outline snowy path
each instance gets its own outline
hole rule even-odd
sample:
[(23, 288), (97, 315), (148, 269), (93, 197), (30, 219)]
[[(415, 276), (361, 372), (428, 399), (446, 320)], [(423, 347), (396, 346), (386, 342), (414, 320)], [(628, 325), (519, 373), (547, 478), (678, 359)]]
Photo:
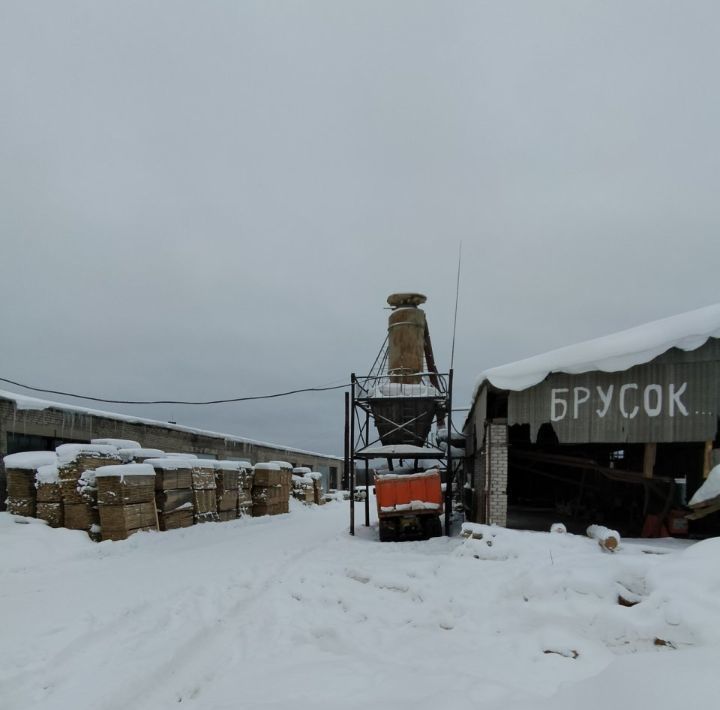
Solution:
[[(291, 515), (200, 526), (162, 534), (142, 534), (121, 543), (91, 544), (82, 533), (12, 523), (10, 516), (0, 513), (0, 707), (5, 709), (112, 710), (159, 710), (181, 706), (208, 710), (238, 708), (344, 708), (577, 707), (582, 693), (585, 707), (606, 707), (597, 686), (609, 683), (620, 704), (647, 685), (647, 678), (672, 666), (672, 677), (694, 682), (702, 675), (703, 691), (720, 692), (716, 673), (702, 673), (720, 658), (720, 541), (709, 541), (684, 552), (648, 556), (635, 544), (616, 555), (603, 555), (592, 541), (566, 536), (499, 531), (492, 542), (441, 538), (422, 543), (381, 544), (363, 527), (355, 539), (346, 535), (347, 505), (336, 503), (317, 509), (296, 508)], [(659, 698), (661, 708), (681, 701), (667, 687)], [(642, 602), (630, 609), (617, 604), (618, 593)], [(630, 686), (624, 669), (633, 670)]]

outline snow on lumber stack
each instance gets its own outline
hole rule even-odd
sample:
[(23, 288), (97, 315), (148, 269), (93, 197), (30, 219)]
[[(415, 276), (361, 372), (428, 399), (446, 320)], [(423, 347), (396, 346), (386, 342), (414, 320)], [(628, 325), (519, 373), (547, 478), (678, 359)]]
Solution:
[(36, 518), (46, 521), (50, 527), (63, 527), (64, 517), (59, 475), (57, 465), (53, 463), (38, 467), (35, 477), (35, 484), (37, 495)]
[(238, 517), (239, 466), (236, 462), (228, 461), (217, 461), (215, 467), (215, 475), (217, 508), (218, 516), (221, 521), (226, 521), (234, 519)]
[(23, 452), (9, 455), (4, 457), (3, 462), (6, 470), (7, 498), (8, 513), (30, 517), (35, 517), (36, 513), (37, 492), (35, 482), (36, 469), (48, 464), (54, 464), (57, 459), (55, 452), (42, 452)]
[(587, 529), (587, 536), (596, 540), (602, 549), (613, 553), (620, 545), (620, 536), (618, 532), (599, 525), (590, 525)]
[(97, 503), (97, 493), (94, 470), (102, 466), (123, 463), (115, 446), (107, 444), (64, 444), (56, 448), (58, 459), (58, 472), (64, 510), (64, 526), (70, 529), (85, 530), (95, 539), (96, 535), (93, 531), (99, 529), (99, 513)]
[(163, 450), (148, 448), (136, 447), (134, 448), (119, 448), (118, 453), (124, 462), (131, 462), (142, 463), (151, 458), (163, 457), (165, 454)]
[(322, 478), (322, 474), (318, 472), (312, 472), (306, 475), (313, 479), (314, 504), (321, 505), (325, 503), (324, 491), (323, 487)]
[(112, 438), (97, 438), (91, 440), (90, 444), (97, 445), (111, 446), (117, 449), (136, 449), (141, 448), (141, 444), (139, 442), (132, 440)]
[(238, 515), (241, 516), (251, 515), (252, 511), (252, 491), (254, 479), (254, 473), (251, 463), (244, 461), (240, 461), (241, 468), (239, 472), (238, 509)]
[(145, 465), (152, 465), (155, 472), (155, 498), (160, 530), (164, 531), (192, 526), (194, 522), (193, 509), (192, 464), (196, 459), (192, 458), (171, 457), (167, 456), (163, 458), (145, 460)]
[(78, 479), (68, 478), (62, 479), (63, 472), (61, 467), (59, 472), (61, 477), (60, 483), (63, 501), (64, 524), (67, 529), (87, 531), (91, 539), (98, 540), (99, 526), (100, 522), (97, 498), (97, 491), (95, 473), (94, 469), (83, 471)]
[(121, 540), (136, 532), (144, 530), (158, 530), (158, 523), (155, 502), (155, 470), (151, 465), (142, 463), (105, 466), (98, 468), (95, 473), (98, 495), (101, 535), (103, 540)]
[(100, 521), (97, 503), (97, 491), (94, 470), (102, 466), (123, 463), (115, 446), (107, 444), (64, 444), (56, 448), (58, 459), (58, 472), (63, 503), (64, 524), (68, 529), (85, 530), (93, 539), (97, 539)]
[[(304, 470), (297, 474), (298, 469), (297, 467), (292, 475), (292, 496), (296, 499), (306, 504), (314, 502), (315, 495), (314, 492), (314, 482), (312, 478), (304, 474)], [(306, 469), (308, 473), (311, 469)]]
[(98, 502), (101, 506), (130, 504), (154, 500), (155, 488), (155, 470), (151, 465), (142, 463), (130, 463), (122, 465), (105, 466), (96, 469), (96, 478), (98, 493)]
[(256, 463), (252, 493), (253, 503), (253, 516), (274, 515), (289, 512), (289, 496), (292, 483), (292, 467), (284, 462)]
[(57, 447), (56, 450), (59, 466), (64, 469), (76, 468), (80, 470), (95, 468), (112, 462), (122, 463), (116, 447), (111, 445), (91, 444), (64, 444)]
[(3, 461), (5, 469), (9, 470), (13, 469), (18, 470), (22, 469), (35, 471), (41, 466), (57, 463), (57, 454), (53, 451), (32, 451), (30, 452), (22, 452), (8, 455), (4, 457)]
[(218, 520), (215, 474), (215, 466), (213, 461), (200, 459), (196, 459), (189, 462), (191, 466), (193, 497), (194, 523), (203, 523)]

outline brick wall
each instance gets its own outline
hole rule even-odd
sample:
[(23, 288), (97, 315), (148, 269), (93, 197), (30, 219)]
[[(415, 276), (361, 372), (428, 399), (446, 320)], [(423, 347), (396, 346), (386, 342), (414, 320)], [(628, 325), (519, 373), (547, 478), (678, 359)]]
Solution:
[(488, 455), (486, 459), (486, 473), (488, 480), (487, 523), (507, 526), (507, 492), (508, 470), (508, 455), (507, 446), (508, 442), (507, 427), (506, 423), (490, 423), (488, 427)]

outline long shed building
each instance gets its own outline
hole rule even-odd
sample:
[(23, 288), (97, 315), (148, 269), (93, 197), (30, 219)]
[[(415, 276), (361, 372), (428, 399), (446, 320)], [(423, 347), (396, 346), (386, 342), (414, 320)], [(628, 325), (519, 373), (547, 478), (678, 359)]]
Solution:
[(202, 458), (248, 460), (254, 463), (281, 460), (322, 473), (325, 487), (339, 487), (342, 458), (233, 435), (202, 430), (169, 423), (48, 401), (0, 390), (0, 511), (5, 509), (5, 475), (2, 463), (3, 456), (21, 451), (53, 450), (60, 444), (73, 442), (86, 443), (95, 438), (112, 438), (138, 441), (142, 446), (170, 452), (190, 453)]
[[(553, 519), (573, 522), (578, 528), (590, 522), (610, 523), (628, 534), (666, 534), (672, 525), (673, 513), (685, 503), (720, 459), (718, 420), (720, 412), (720, 303), (485, 371), (480, 377), (464, 429), (467, 446), (463, 500), (467, 516), (474, 521), (521, 527), (544, 527)], [(697, 526), (718, 524), (717, 515)], [(678, 514), (678, 533), (688, 523)]]

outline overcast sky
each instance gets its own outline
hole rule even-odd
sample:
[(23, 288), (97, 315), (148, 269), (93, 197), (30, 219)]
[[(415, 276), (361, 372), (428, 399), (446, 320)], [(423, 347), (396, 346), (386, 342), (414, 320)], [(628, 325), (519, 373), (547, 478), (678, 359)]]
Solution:
[[(560, 2), (344, 1), (278, 2), (148, 0), (104, 2), (0, 0), (0, 376), (52, 388), (115, 398), (224, 398), (337, 382), (369, 369), (385, 335), (388, 293), (416, 289), (428, 295), (427, 312), (440, 369), (449, 367), (457, 251), (462, 240), (463, 258), (456, 354), (456, 404), (465, 405), (482, 369), (720, 300), (719, 3), (710, 2)], [(342, 392), (206, 408), (115, 406), (105, 408), (331, 453), (342, 451)]]

